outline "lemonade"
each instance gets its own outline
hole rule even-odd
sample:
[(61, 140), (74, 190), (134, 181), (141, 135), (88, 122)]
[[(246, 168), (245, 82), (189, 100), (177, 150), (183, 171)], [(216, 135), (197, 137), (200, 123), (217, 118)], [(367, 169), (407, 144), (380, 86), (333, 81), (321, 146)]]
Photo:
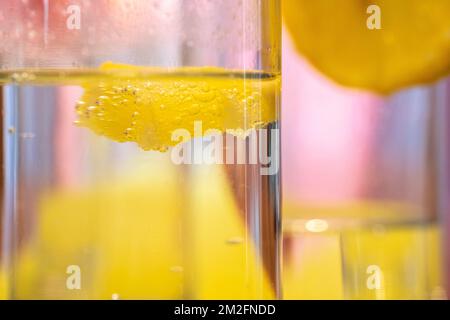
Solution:
[[(200, 122), (204, 130), (213, 129), (223, 133), (224, 138), (230, 139), (227, 129), (240, 130), (241, 134), (231, 136), (231, 140), (245, 142), (234, 144), (253, 148), (248, 138), (251, 130), (267, 131), (268, 138), (276, 141), (278, 121), (280, 80), (277, 74), (210, 68), (182, 68), (178, 69), (144, 68), (107, 63), (98, 69), (86, 70), (21, 70), (1, 73), (0, 81), (3, 94), (7, 145), (12, 150), (5, 162), (8, 169), (5, 183), (14, 187), (6, 195), (7, 221), (11, 230), (7, 271), (9, 298), (90, 298), (113, 299), (141, 298), (164, 299), (193, 298), (273, 298), (279, 295), (277, 246), (278, 193), (273, 189), (279, 182), (279, 174), (260, 175), (261, 163), (214, 162), (179, 165), (173, 162), (172, 150), (181, 143), (209, 145), (210, 137), (194, 133), (194, 122)], [(172, 133), (180, 128), (192, 133), (192, 139), (184, 142), (172, 139)], [(268, 144), (269, 152), (272, 157), (278, 152)]]

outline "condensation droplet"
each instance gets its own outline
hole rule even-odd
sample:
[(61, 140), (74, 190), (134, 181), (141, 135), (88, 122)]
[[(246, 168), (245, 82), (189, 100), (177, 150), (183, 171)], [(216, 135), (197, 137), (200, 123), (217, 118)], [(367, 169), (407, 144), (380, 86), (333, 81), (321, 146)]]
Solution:
[(126, 128), (124, 132), (124, 134), (128, 136), (132, 134), (134, 132), (134, 128)]
[(256, 129), (261, 129), (265, 127), (265, 122), (263, 121), (256, 121), (253, 123), (253, 127)]
[(76, 108), (77, 110), (82, 107), (86, 104), (84, 101), (78, 101), (76, 105)]

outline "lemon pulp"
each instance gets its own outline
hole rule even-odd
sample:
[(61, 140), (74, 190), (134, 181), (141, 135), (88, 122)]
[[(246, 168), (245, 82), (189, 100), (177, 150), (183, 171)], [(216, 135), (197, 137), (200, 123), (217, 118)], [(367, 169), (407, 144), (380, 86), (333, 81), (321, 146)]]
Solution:
[[(180, 68), (169, 71), (158, 68), (145, 68), (109, 63), (105, 63), (100, 67), (100, 71), (115, 72), (128, 72), (129, 78), (105, 77), (94, 81), (90, 80), (83, 83), (84, 93), (77, 105), (78, 125), (88, 128), (99, 134), (118, 142), (136, 142), (143, 150), (156, 150), (163, 151), (177, 144), (177, 140), (172, 139), (172, 133), (178, 129), (187, 129), (194, 138), (194, 121), (201, 121), (203, 130), (216, 129), (221, 131), (239, 129), (249, 129), (276, 121), (276, 109), (273, 102), (280, 89), (280, 77), (252, 72), (247, 73), (229, 72), (224, 69), (209, 67), (193, 68), (195, 67)], [(149, 76), (142, 76), (145, 72)]]

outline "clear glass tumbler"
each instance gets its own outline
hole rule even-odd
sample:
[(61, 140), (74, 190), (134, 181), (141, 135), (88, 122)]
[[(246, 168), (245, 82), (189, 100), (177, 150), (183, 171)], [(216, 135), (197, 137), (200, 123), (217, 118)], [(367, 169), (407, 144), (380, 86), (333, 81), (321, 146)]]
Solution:
[(3, 0), (0, 4), (0, 84), (3, 102), (4, 206), (1, 232), (3, 241), (0, 287), (8, 299), (75, 299), (79, 298), (114, 299), (143, 298), (158, 299), (279, 298), (279, 133), (280, 81), (280, 17), (278, 0), (59, 0)]

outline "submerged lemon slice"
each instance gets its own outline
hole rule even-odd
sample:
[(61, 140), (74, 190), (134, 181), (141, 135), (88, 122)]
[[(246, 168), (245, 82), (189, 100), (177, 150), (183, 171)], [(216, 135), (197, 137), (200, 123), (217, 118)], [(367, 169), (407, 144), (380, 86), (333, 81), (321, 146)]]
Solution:
[[(371, 1), (361, 0), (285, 0), (283, 4), (283, 12), (285, 23), (293, 38), (297, 49), (316, 67), (322, 72), (339, 83), (345, 85), (369, 89), (382, 93), (389, 93), (403, 87), (432, 81), (450, 72), (450, 1), (446, 0), (425, 1), (421, 0), (375, 0)], [(377, 5), (379, 9), (373, 7), (369, 5)], [(378, 21), (380, 29), (376, 29)]]
[[(108, 72), (105, 76), (93, 79), (83, 84), (84, 93), (77, 105), (78, 119), (76, 123), (118, 142), (134, 141), (145, 150), (156, 150), (165, 151), (168, 147), (176, 145), (179, 141), (172, 139), (172, 133), (178, 129), (187, 129), (192, 137), (199, 135), (210, 129), (217, 129), (223, 131), (230, 129), (248, 129), (276, 120), (276, 107), (274, 102), (279, 91), (280, 81), (278, 77), (255, 72), (245, 73), (228, 71), (224, 69), (208, 67), (191, 67), (168, 70), (160, 68), (146, 68), (107, 62), (100, 67), (100, 71)], [(195, 121), (201, 121), (202, 133), (194, 132)]]

